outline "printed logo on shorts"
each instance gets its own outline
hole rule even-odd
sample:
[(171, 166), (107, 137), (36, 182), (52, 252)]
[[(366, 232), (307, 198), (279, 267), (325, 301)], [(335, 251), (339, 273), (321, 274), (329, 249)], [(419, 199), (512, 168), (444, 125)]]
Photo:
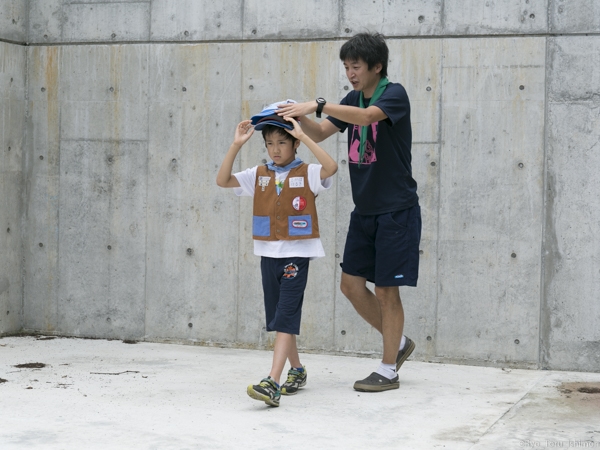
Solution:
[(308, 226), (308, 222), (305, 220), (293, 220), (292, 223), (292, 227), (295, 228), (307, 228)]
[(301, 211), (305, 209), (307, 205), (307, 202), (305, 198), (301, 196), (298, 196), (293, 199), (292, 204), (293, 208), (298, 211)]
[(397, 275), (393, 278), (400, 279), (404, 278), (404, 275), (402, 274), (398, 274), (400, 275)]
[(283, 277), (289, 279), (296, 277), (296, 276), (298, 272), (298, 266), (293, 263), (289, 263), (285, 265)]

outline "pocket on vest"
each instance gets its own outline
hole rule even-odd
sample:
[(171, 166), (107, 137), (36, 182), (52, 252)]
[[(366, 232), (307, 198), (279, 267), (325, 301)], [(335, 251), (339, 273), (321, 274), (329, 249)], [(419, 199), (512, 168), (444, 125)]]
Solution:
[(312, 234), (312, 219), (310, 215), (303, 215), (301, 216), (292, 216), (288, 217), (288, 236), (303, 236)]
[(270, 237), (270, 216), (253, 216), (253, 235), (260, 237)]

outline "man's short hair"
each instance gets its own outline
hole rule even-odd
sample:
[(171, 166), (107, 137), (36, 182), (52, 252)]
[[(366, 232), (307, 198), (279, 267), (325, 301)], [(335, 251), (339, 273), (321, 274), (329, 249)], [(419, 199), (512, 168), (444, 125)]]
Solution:
[(286, 140), (290, 139), (294, 145), (298, 139), (289, 133), (282, 127), (274, 125), (265, 125), (262, 129), (262, 135), (265, 142), (268, 136), (274, 133), (277, 135), (286, 137)]
[(369, 70), (379, 63), (383, 66), (380, 73), (381, 77), (386, 77), (389, 55), (389, 51), (383, 35), (379, 33), (359, 33), (348, 40), (340, 49), (340, 59), (343, 61), (349, 60), (354, 61), (361, 59), (367, 64)]

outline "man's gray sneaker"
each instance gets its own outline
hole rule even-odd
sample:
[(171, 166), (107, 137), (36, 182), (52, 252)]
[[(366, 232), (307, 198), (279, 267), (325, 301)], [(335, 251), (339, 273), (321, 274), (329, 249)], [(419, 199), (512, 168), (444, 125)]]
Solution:
[(398, 374), (391, 380), (375, 372), (374, 372), (366, 378), (355, 382), (354, 387), (355, 390), (363, 392), (379, 392), (399, 388), (399, 379)]
[(402, 365), (414, 350), (415, 348), (415, 343), (410, 338), (406, 337), (406, 340), (404, 348), (398, 352), (396, 360), (396, 371), (398, 371)]

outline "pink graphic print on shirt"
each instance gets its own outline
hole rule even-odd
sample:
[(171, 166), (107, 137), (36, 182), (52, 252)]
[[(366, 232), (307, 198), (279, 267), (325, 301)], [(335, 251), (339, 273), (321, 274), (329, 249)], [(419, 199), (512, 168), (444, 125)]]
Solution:
[[(377, 161), (374, 144), (376, 143), (377, 135), (378, 123), (376, 122), (371, 124), (373, 143), (368, 138), (365, 144), (365, 152), (361, 164), (370, 164)], [(353, 125), (351, 140), (351, 144), (349, 148), (349, 159), (350, 163), (358, 164), (359, 157), (360, 137), (362, 127), (357, 125)]]

